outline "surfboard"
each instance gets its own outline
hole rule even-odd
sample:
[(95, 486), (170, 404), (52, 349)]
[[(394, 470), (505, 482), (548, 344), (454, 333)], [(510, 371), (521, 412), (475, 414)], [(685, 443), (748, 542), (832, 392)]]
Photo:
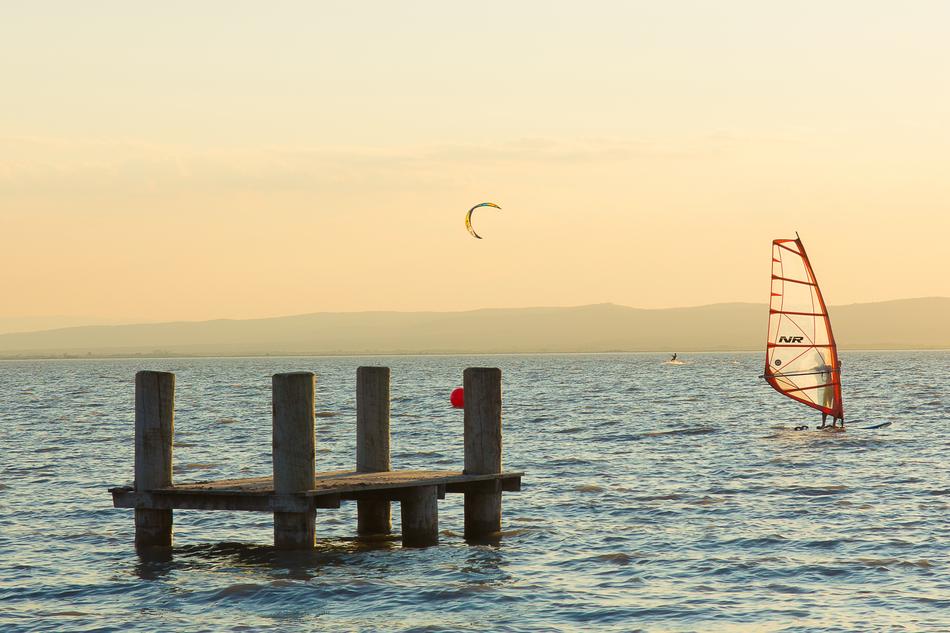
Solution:
[(821, 427), (816, 427), (812, 428), (804, 425), (789, 430), (802, 431), (813, 430), (831, 432), (842, 432), (846, 430), (875, 430), (889, 427), (893, 424), (889, 421), (874, 425), (859, 427), (852, 426), (844, 427), (835, 427), (827, 426), (823, 428)]

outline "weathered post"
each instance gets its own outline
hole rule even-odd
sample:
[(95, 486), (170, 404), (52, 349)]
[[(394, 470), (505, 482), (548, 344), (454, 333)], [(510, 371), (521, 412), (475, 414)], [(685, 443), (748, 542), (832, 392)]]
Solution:
[[(357, 368), (357, 417), (356, 468), (357, 472), (385, 472), (391, 470), (390, 453), (390, 369), (386, 367), (364, 367)], [(391, 506), (388, 500), (367, 500), (358, 500), (358, 535), (390, 534), (391, 530)]]
[(401, 499), (401, 512), (402, 540), (403, 546), (412, 547), (423, 547), (438, 544), (438, 486), (419, 486), (408, 489)]
[[(274, 374), (272, 382), (273, 414), (272, 442), (273, 478), (275, 494), (291, 494), (313, 489), (315, 482), (315, 395), (315, 375), (311, 372)], [(313, 548), (315, 544), (315, 512), (274, 512), (274, 543), (276, 548), (288, 550)]]
[[(464, 474), (489, 474), (500, 473), (502, 468), (502, 405), (501, 370), (496, 368), (466, 368), (463, 374), (464, 400)], [(480, 539), (501, 531), (501, 489), (497, 481), (491, 481), (485, 489), (477, 492), (466, 492), (464, 496), (464, 534), (466, 539)]]
[[(172, 460), (172, 449), (174, 429), (174, 411), (175, 377), (174, 373), (151, 371), (138, 371), (135, 378), (135, 491), (142, 492), (171, 486), (173, 481)], [(158, 547), (170, 547), (172, 543), (173, 511), (161, 509), (135, 509), (135, 544), (137, 548)]]

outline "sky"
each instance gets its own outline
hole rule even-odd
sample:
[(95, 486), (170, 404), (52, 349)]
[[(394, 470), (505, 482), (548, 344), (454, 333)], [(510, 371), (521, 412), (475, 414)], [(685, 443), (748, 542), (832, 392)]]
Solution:
[[(27, 2), (0, 6), (0, 331), (76, 324), (261, 317), (323, 311), (438, 310), (615, 303), (645, 308), (767, 301), (771, 239), (802, 236), (830, 305), (950, 294), (946, 240), (950, 232), (950, 37), (950, 2), (672, 0), (668, 2), (122, 2)], [(503, 207), (476, 211), (477, 241), (463, 228), (466, 209), (485, 200)]]

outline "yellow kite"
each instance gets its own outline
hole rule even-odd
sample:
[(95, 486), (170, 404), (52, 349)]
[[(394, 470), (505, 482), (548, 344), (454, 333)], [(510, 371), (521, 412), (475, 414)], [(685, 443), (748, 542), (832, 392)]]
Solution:
[(475, 231), (472, 225), (471, 218), (474, 210), (480, 207), (490, 207), (498, 209), (502, 207), (490, 202), (483, 202), (472, 207), (467, 213), (465, 219), (465, 224), (467, 229), (471, 235), (478, 239), (483, 239)]

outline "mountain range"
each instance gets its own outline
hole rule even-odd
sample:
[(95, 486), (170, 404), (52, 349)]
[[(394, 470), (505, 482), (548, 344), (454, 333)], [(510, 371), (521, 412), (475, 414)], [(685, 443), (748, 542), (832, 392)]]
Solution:
[[(0, 358), (83, 356), (182, 356), (450, 353), (513, 353), (647, 351), (667, 352), (763, 350), (769, 309), (764, 304), (726, 303), (695, 307), (660, 309), (640, 309), (611, 304), (564, 307), (508, 309), (486, 309), (458, 312), (381, 312), (317, 313), (273, 318), (74, 327), (0, 335)], [(934, 297), (834, 306), (829, 309), (839, 346), (852, 349), (950, 349), (950, 298)]]

